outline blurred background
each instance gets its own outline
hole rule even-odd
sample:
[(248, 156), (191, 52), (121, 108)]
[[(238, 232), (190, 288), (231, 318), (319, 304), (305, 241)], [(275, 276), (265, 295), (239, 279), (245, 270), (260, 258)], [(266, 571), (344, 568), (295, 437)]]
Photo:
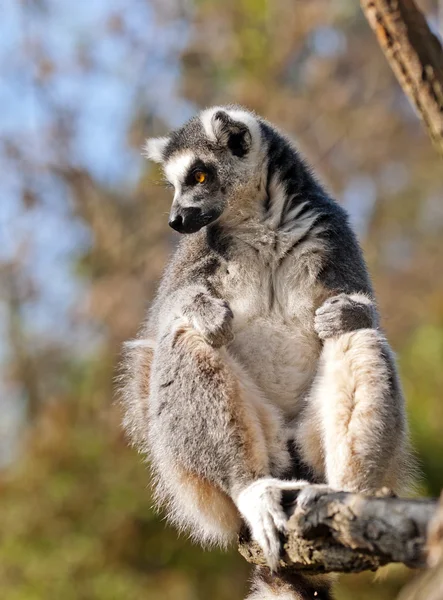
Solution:
[[(443, 487), (443, 166), (398, 84), (355, 0), (102, 0), (71, 2), (67, 0), (2, 0), (0, 11), (0, 587), (5, 600), (239, 600), (244, 597), (249, 567), (237, 553), (204, 552), (171, 529), (152, 511), (147, 470), (140, 456), (128, 448), (120, 427), (120, 409), (113, 401), (113, 383), (122, 341), (133, 336), (151, 299), (163, 267), (177, 240), (166, 224), (171, 195), (162, 186), (160, 172), (141, 158), (144, 137), (164, 134), (205, 106), (236, 101), (254, 109), (289, 132), (340, 202), (347, 208), (365, 250), (378, 295), (386, 329), (398, 357), (407, 398), (413, 439), (424, 472), (419, 494), (436, 496)], [(375, 581), (372, 574), (342, 577), (337, 593), (338, 600), (392, 600), (412, 572), (394, 565)], [(439, 31), (438, 1), (419, 2), (435, 32)]]

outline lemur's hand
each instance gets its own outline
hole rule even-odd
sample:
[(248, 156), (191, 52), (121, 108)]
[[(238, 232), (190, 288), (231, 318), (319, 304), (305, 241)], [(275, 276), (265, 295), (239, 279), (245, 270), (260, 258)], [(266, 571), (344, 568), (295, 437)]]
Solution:
[(355, 331), (360, 329), (373, 328), (377, 326), (377, 315), (374, 303), (368, 298), (362, 294), (348, 295), (343, 293), (328, 299), (317, 310), (315, 314), (314, 324), (314, 328), (321, 340), (339, 336), (345, 333)]
[(229, 343), (233, 338), (232, 324), (233, 314), (227, 301), (215, 297), (206, 293), (202, 292), (195, 295), (190, 303), (185, 306), (183, 310), (184, 316), (188, 318), (192, 326), (201, 333), (212, 346), (216, 347), (220, 347)]

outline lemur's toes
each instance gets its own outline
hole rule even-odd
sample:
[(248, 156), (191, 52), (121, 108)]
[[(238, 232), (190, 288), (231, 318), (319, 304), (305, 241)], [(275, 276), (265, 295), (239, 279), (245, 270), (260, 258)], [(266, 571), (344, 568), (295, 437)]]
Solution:
[(303, 510), (306, 510), (311, 503), (321, 496), (330, 493), (334, 491), (333, 489), (324, 484), (312, 484), (306, 486), (302, 489), (298, 495), (297, 500), (297, 506)]
[(375, 492), (375, 496), (378, 497), (389, 497), (393, 498), (397, 497), (397, 494), (391, 489), (387, 487), (382, 487)]
[(307, 483), (296, 481), (292, 482), (269, 478), (264, 478), (253, 483), (240, 493), (237, 502), (237, 506), (250, 528), (253, 539), (258, 542), (262, 549), (268, 564), (273, 571), (278, 568), (281, 550), (280, 532), (286, 531), (288, 518), (283, 505), (283, 494), (285, 490), (293, 490), (297, 492), (305, 487)]

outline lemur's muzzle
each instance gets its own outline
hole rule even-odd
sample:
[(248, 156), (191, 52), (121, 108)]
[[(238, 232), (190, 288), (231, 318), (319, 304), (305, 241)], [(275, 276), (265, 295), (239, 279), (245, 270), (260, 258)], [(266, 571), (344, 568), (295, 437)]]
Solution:
[(169, 225), (174, 229), (180, 233), (187, 234), (195, 233), (205, 226), (214, 221), (219, 215), (214, 212), (203, 212), (199, 207), (185, 207), (177, 210), (170, 214)]

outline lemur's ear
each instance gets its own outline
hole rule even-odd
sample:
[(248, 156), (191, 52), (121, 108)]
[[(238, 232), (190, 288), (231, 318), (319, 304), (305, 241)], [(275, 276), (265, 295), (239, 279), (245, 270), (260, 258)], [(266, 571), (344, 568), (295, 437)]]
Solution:
[(158, 163), (164, 163), (164, 152), (167, 145), (169, 141), (169, 137), (160, 137), (158, 138), (151, 138), (147, 140), (145, 144), (143, 149), (143, 153), (148, 159)]
[(212, 115), (211, 123), (215, 138), (219, 144), (228, 148), (234, 156), (243, 157), (249, 152), (252, 144), (252, 138), (251, 133), (247, 125), (240, 121), (234, 120), (226, 111), (220, 110)]

